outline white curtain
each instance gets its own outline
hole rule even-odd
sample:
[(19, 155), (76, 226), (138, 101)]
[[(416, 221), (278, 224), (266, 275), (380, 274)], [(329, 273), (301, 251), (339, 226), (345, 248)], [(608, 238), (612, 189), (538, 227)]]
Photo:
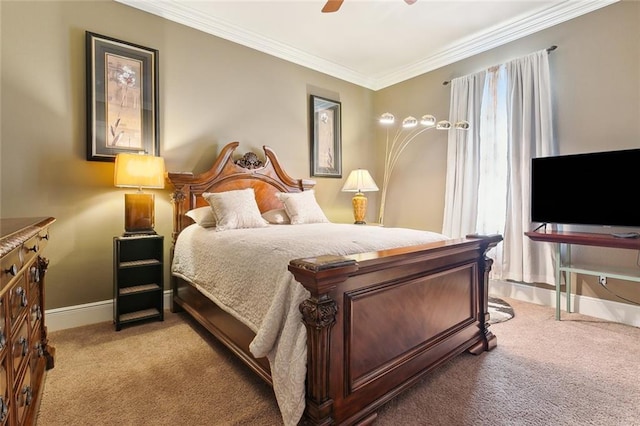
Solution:
[[(452, 117), (465, 118), (459, 114), (466, 112), (474, 130), (465, 134), (450, 132), (449, 143), (443, 233), (456, 238), (471, 233), (501, 233), (505, 240), (490, 254), (493, 259), (492, 278), (529, 282), (555, 283), (554, 252), (550, 244), (531, 241), (523, 232), (531, 230), (530, 213), (530, 166), (532, 157), (553, 155), (557, 152), (553, 138), (550, 79), (547, 51), (543, 50), (471, 76), (461, 77), (452, 81), (451, 104)], [(481, 90), (470, 82), (482, 82)]]
[(475, 74), (453, 79), (451, 83), (451, 101), (449, 119), (453, 122), (464, 119), (472, 123), (471, 128), (467, 131), (450, 131), (448, 135), (448, 158), (446, 180), (445, 205), (443, 223), (443, 234), (456, 238), (475, 232), (477, 220), (478, 203), (479, 159), (479, 126), (472, 125), (480, 121), (482, 94), (486, 73), (481, 72)]

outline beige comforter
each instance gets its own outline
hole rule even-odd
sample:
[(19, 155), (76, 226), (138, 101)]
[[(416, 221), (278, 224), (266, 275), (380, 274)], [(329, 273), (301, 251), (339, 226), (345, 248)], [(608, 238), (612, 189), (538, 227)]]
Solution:
[(285, 425), (295, 425), (301, 419), (305, 406), (306, 348), (306, 331), (297, 306), (310, 295), (308, 291), (295, 280), (287, 268), (290, 260), (327, 254), (345, 255), (427, 243), (447, 239), (440, 234), (424, 231), (396, 228), (342, 224), (323, 223), (300, 225), (270, 225), (266, 228), (230, 230), (216, 233), (215, 229), (191, 225), (181, 232), (176, 243), (172, 268), (172, 273), (192, 283), (204, 294), (255, 332), (256, 336), (250, 346), (251, 353), (258, 358), (266, 356), (270, 363), (274, 390)]

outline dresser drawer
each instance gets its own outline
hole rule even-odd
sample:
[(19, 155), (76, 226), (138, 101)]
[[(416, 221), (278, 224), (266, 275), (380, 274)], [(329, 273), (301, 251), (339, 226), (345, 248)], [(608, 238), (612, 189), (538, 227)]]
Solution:
[(12, 250), (0, 260), (1, 269), (0, 282), (0, 288), (4, 288), (12, 280), (18, 275), (23, 265), (22, 245)]

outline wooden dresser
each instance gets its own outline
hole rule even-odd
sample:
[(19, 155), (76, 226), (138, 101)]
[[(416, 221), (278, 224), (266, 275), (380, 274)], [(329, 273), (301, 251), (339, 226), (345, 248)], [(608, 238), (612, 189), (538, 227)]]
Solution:
[(55, 349), (48, 344), (44, 313), (45, 291), (45, 273), (49, 262), (41, 255), (50, 238), (49, 228), (56, 219), (49, 217), (23, 218), (0, 219), (0, 262), (1, 266), (0, 279), (0, 425), (31, 425), (35, 424), (44, 383), (45, 371), (53, 367), (53, 358)]

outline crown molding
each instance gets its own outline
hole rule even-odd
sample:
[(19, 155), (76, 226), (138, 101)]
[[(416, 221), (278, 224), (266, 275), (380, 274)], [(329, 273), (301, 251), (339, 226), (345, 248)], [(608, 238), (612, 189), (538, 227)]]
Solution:
[(587, 0), (585, 1), (568, 1), (541, 10), (525, 19), (521, 19), (499, 27), (492, 28), (468, 38), (437, 52), (422, 60), (375, 79), (375, 85), (371, 89), (378, 90), (409, 79), (433, 70), (467, 58), (532, 34), (614, 3), (621, 0)]
[(592, 0), (566, 1), (541, 10), (534, 14), (502, 26), (489, 29), (452, 45), (414, 63), (379, 76), (367, 76), (340, 65), (236, 26), (202, 13), (176, 1), (158, 0), (114, 0), (117, 2), (161, 17), (285, 60), (346, 81), (373, 90), (379, 90), (436, 69), (486, 51), (614, 3), (621, 0)]

